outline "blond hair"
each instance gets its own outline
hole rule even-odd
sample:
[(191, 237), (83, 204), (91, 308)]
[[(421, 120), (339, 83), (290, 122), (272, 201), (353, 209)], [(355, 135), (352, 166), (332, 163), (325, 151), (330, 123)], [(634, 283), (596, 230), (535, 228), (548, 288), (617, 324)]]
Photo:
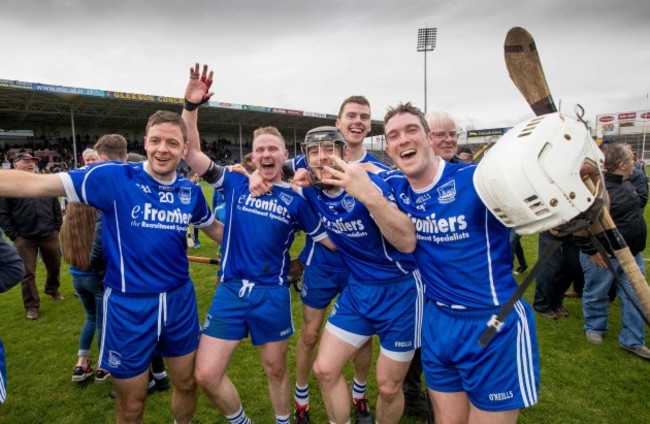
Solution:
[(253, 134), (253, 144), (255, 140), (255, 139), (262, 135), (266, 134), (275, 136), (279, 138), (281, 142), (284, 149), (286, 149), (286, 144), (284, 139), (282, 135), (279, 130), (275, 127), (271, 126), (267, 126), (265, 127), (261, 127), (255, 130)]

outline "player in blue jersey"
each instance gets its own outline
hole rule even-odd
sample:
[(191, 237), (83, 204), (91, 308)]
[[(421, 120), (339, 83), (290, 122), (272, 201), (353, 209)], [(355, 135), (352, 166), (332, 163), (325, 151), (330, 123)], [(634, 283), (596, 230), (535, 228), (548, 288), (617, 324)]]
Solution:
[(530, 306), (523, 300), (519, 301), (494, 339), (485, 349), (477, 341), (489, 320), (518, 287), (513, 277), (509, 241), (510, 230), (501, 224), (482, 203), (475, 190), (473, 182), (474, 165), (448, 163), (436, 156), (431, 148), (431, 137), (427, 123), (419, 109), (408, 103), (389, 110), (384, 119), (388, 152), (399, 170), (386, 173), (385, 178), (397, 194), (398, 206), (408, 214), (415, 225), (418, 239), (414, 255), (426, 287), (427, 300), (422, 331), (422, 357), (429, 394), (433, 402), (436, 422), (476, 422), (515, 423), (520, 408), (531, 406), (538, 401), (539, 368), (534, 319)]
[[(305, 267), (302, 282), (301, 298), (303, 302), (302, 312), (303, 316), (301, 331), (296, 346), (296, 358), (295, 411), (294, 415), (297, 424), (309, 423), (309, 396), (308, 381), (314, 358), (314, 351), (319, 338), (327, 307), (347, 284), (349, 273), (339, 254), (324, 248), (310, 238), (306, 238), (305, 246), (299, 257)], [(370, 105), (366, 97), (357, 95), (346, 98), (341, 105), (336, 123), (336, 127), (343, 136), (346, 147), (346, 153), (351, 162), (372, 163), (382, 170), (390, 169), (366, 151), (363, 145), (364, 139), (371, 129), (370, 112)], [(370, 339), (358, 352), (353, 359), (355, 371), (352, 384), (352, 398), (355, 422), (359, 424), (372, 424), (372, 418), (365, 394), (366, 383), (372, 357), (372, 344)], [(299, 155), (285, 163), (284, 169), (285, 175), (290, 176), (308, 167), (304, 155)], [(253, 175), (251, 185), (255, 184)]]
[[(296, 364), (295, 411), (294, 416), (298, 424), (309, 423), (309, 400), (308, 379), (313, 363), (313, 353), (316, 346), (325, 316), (326, 308), (347, 284), (349, 272), (338, 254), (327, 250), (307, 238), (299, 258), (305, 266), (301, 296), (303, 303), (303, 323), (296, 347)], [(354, 95), (345, 99), (341, 105), (335, 125), (343, 136), (345, 144), (345, 157), (352, 163), (371, 163), (379, 172), (390, 169), (365, 150), (363, 141), (371, 129), (370, 104), (364, 96)], [(371, 424), (372, 418), (368, 402), (365, 396), (366, 382), (372, 357), (372, 345), (370, 340), (353, 356), (355, 372), (351, 390), (355, 422), (359, 424)], [(285, 177), (293, 177), (298, 181), (308, 181), (307, 162), (304, 154), (284, 162), (283, 171)], [(253, 173), (250, 179), (251, 192), (257, 195), (265, 194), (270, 189), (257, 174)]]
[(238, 392), (226, 374), (227, 367), (232, 355), (242, 339), (250, 334), (253, 345), (259, 345), (262, 362), (268, 381), (270, 399), (278, 423), (289, 423), (290, 411), (289, 377), (286, 362), (289, 338), (293, 333), (288, 272), (290, 260), (289, 249), (297, 230), (304, 230), (307, 236), (332, 248), (316, 214), (303, 199), (282, 181), (282, 166), (288, 155), (283, 137), (275, 127), (260, 128), (253, 134), (253, 160), (262, 179), (273, 188), (267, 195), (256, 197), (249, 192), (248, 178), (217, 165), (199, 150), (196, 107), (191, 106), (209, 98), (208, 89), (212, 78), (204, 66), (200, 79), (198, 64), (191, 71), (186, 94), (186, 107), (183, 114), (189, 129), (191, 147), (186, 159), (187, 163), (216, 189), (222, 189), (225, 198), (226, 218), (223, 243), (221, 249), (222, 266), (219, 273), (221, 283), (216, 291), (203, 328), (196, 369), (196, 380), (216, 407), (220, 409), (231, 423), (248, 423)]
[[(426, 118), (432, 140), (431, 146), (435, 154), (448, 162), (454, 163), (458, 163), (461, 159), (456, 155), (458, 146), (458, 131), (457, 126), (453, 118), (446, 111), (431, 111), (426, 114)], [(422, 388), (422, 378), (423, 368), (421, 360), (421, 349), (417, 349), (408, 372), (405, 378), (403, 386), (405, 397), (405, 415), (419, 416), (423, 417), (427, 416), (432, 421), (431, 411), (426, 395)]]
[[(359, 95), (354, 95), (345, 99), (341, 104), (335, 124), (336, 128), (342, 133), (345, 139), (346, 147), (345, 158), (348, 163), (372, 163), (385, 170), (390, 169), (378, 159), (365, 150), (363, 143), (371, 129), (371, 117), (370, 104), (366, 97)], [(300, 155), (289, 162), (285, 164), (284, 172), (290, 176), (299, 169), (307, 167), (304, 155)]]
[[(385, 423), (398, 422), (402, 414), (404, 399), (400, 388), (415, 348), (419, 347), (419, 329), (422, 295), (419, 280), (410, 252), (415, 243), (413, 226), (407, 216), (394, 207), (392, 193), (381, 179), (367, 172), (358, 164), (348, 164), (343, 161), (345, 144), (339, 131), (332, 127), (321, 127), (308, 131), (303, 148), (315, 186), (303, 187), (302, 194), (317, 209), (326, 228), (350, 273), (349, 281), (337, 300), (322, 336), (317, 357), (313, 367), (319, 382), (330, 421), (343, 423), (349, 420), (350, 396), (342, 371), (347, 361), (375, 334), (379, 336), (381, 348), (376, 368), (379, 396), (376, 407), (377, 422)], [(370, 189), (356, 190), (365, 181), (375, 185)], [(327, 166), (336, 164), (337, 169)]]
[(200, 332), (194, 288), (190, 280), (186, 238), (187, 229), (190, 222), (202, 229), (212, 238), (220, 242), (223, 228), (216, 223), (199, 188), (175, 172), (187, 148), (186, 126), (176, 112), (158, 111), (150, 117), (145, 132), (144, 144), (148, 161), (134, 164), (113, 162), (97, 164), (66, 173), (41, 175), (18, 171), (0, 171), (0, 195), (16, 197), (66, 196), (72, 201), (82, 201), (103, 211), (103, 248), (106, 265), (104, 304), (104, 326), (100, 364), (113, 375), (116, 393), (117, 422), (130, 423), (142, 422), (148, 386), (148, 368), (153, 351), (166, 358), (174, 386), (172, 397), (172, 412), (177, 423), (190, 423), (196, 406), (197, 391), (193, 373)]

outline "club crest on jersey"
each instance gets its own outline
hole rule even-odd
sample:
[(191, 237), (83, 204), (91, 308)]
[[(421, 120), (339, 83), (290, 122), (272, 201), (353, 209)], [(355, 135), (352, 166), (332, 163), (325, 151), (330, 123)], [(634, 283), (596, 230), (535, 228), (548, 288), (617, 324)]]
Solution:
[(179, 192), (179, 198), (182, 204), (190, 204), (191, 200), (191, 188), (187, 187), (182, 187)]
[(409, 205), (410, 203), (410, 198), (404, 193), (400, 193), (399, 196), (402, 201), (405, 205)]
[(291, 196), (285, 193), (280, 193), (279, 195), (279, 199), (284, 203), (287, 205), (289, 205), (291, 204), (293, 200), (293, 196)]
[(351, 196), (348, 194), (346, 194), (341, 201), (341, 204), (346, 211), (349, 212), (354, 208), (355, 204), (355, 199)]
[(453, 202), (455, 199), (456, 193), (455, 180), (453, 180), (437, 188), (438, 195), (438, 199), (439, 203), (444, 204)]

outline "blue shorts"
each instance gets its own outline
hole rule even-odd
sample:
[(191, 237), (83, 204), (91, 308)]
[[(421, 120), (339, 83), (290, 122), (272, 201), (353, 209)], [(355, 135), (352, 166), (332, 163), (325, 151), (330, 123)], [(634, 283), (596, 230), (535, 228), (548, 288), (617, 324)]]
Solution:
[(203, 334), (213, 337), (228, 340), (242, 340), (250, 334), (252, 344), (257, 345), (284, 340), (290, 337), (294, 332), (291, 310), (291, 294), (288, 286), (272, 285), (257, 285), (247, 280), (230, 280), (220, 284), (217, 289), (203, 326)]
[(3, 345), (0, 339), (0, 405), (4, 402), (6, 398), (6, 377), (5, 358), (5, 354)]
[(346, 286), (350, 275), (349, 271), (334, 271), (310, 265), (305, 268), (302, 279), (301, 299), (304, 304), (315, 309), (325, 309), (331, 302)]
[(367, 336), (377, 334), (383, 349), (390, 352), (408, 352), (420, 347), (420, 337), (422, 317), (423, 293), (422, 283), (416, 271), (397, 280), (386, 282), (360, 283), (351, 276), (347, 285), (339, 297), (329, 317), (328, 324), (353, 334)]
[(104, 325), (102, 335), (102, 351), (100, 357), (101, 367), (109, 371), (115, 378), (129, 378), (139, 375), (149, 367), (151, 357), (154, 352), (163, 357), (179, 357), (192, 352), (197, 349), (200, 336), (200, 328), (194, 286), (189, 282), (182, 286), (166, 293), (137, 296), (130, 294), (123, 294), (106, 287), (104, 294)]
[(533, 405), (538, 402), (539, 376), (539, 360), (534, 319), (531, 307), (524, 301), (519, 301), (505, 320), (503, 326), (486, 347), (482, 347), (477, 341), (487, 328), (487, 323), (493, 314), (497, 313), (499, 309), (473, 310), (459, 310), (439, 305), (434, 301), (428, 299), (425, 306), (424, 321), (422, 331), (422, 360), (427, 386), (435, 391), (444, 392), (466, 392), (473, 405), (482, 410), (489, 411), (502, 411), (519, 409)]

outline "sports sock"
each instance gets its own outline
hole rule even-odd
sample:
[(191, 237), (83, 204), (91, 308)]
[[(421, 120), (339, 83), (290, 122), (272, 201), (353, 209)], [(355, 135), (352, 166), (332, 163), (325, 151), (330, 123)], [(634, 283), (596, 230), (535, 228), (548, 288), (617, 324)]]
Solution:
[(151, 361), (151, 365), (152, 371), (154, 374), (159, 373), (167, 371), (166, 370), (163, 358), (155, 354), (152, 354)]
[(296, 383), (294, 395), (295, 401), (298, 405), (305, 406), (309, 404), (309, 387), (310, 386), (306, 385), (303, 387), (301, 387), (297, 384)]
[(289, 415), (281, 416), (277, 416), (276, 414), (276, 424), (288, 424), (290, 423), (289, 419)]
[(362, 383), (358, 381), (356, 377), (355, 377), (353, 382), (352, 391), (352, 398), (357, 399), (364, 398), (365, 396), (366, 386), (366, 382)]
[(227, 416), (226, 417), (226, 418), (230, 424), (251, 424), (251, 423), (250, 419), (246, 416), (244, 409), (243, 411), (243, 406), (240, 406), (239, 410), (234, 414)]

